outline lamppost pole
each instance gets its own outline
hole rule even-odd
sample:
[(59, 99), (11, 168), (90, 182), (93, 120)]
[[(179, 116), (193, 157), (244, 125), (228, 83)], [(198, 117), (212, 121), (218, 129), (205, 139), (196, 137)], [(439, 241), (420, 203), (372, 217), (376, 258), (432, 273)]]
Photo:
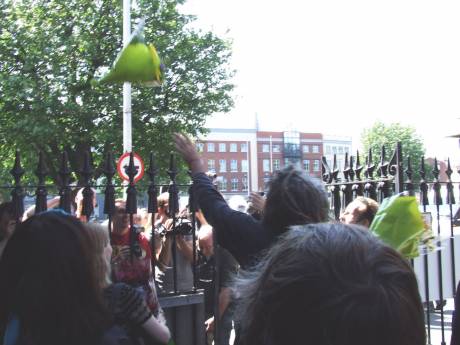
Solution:
[[(132, 111), (131, 102), (131, 83), (125, 82), (123, 85), (123, 152), (132, 152), (132, 122), (131, 115)], [(131, 5), (131, 0), (123, 0), (123, 46), (125, 46), (129, 43), (129, 39), (131, 35), (131, 17), (130, 13)]]

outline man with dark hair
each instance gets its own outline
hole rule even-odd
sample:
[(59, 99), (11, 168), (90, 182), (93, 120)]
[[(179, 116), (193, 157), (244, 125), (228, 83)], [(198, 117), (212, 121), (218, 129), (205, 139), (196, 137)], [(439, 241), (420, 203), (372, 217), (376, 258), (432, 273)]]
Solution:
[(385, 245), (362, 227), (337, 223), (297, 225), (280, 238), (258, 265), (241, 279), (234, 289), (239, 295), (236, 318), (241, 328), (240, 344), (247, 345), (385, 345), (426, 345), (423, 309), (415, 275), (409, 263), (395, 250)]
[(191, 171), (194, 185), (193, 190), (206, 219), (215, 228), (217, 235), (217, 242), (231, 253), (244, 269), (254, 263), (258, 254), (269, 247), (276, 240), (277, 236), (285, 232), (290, 225), (324, 222), (328, 220), (328, 201), (326, 191), (320, 182), (308, 176), (303, 172), (292, 167), (288, 167), (276, 173), (271, 181), (265, 205), (263, 216), (260, 221), (245, 213), (239, 212), (231, 209), (221, 195), (214, 187), (211, 181), (205, 174), (205, 168), (195, 147), (189, 138), (181, 134), (175, 134), (174, 139), (177, 150), (181, 153)]

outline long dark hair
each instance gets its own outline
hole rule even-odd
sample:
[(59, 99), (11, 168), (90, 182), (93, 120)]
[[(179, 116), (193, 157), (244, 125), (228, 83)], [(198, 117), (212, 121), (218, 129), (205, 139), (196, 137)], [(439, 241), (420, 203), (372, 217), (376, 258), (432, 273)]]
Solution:
[(4, 240), (7, 236), (8, 236), (6, 227), (8, 223), (9, 220), (14, 219), (15, 212), (14, 211), (14, 206), (12, 202), (5, 202), (0, 204), (0, 241)]
[(355, 225), (333, 224), (324, 223), (297, 226), (287, 232), (269, 252), (263, 261), (251, 272), (238, 282), (236, 290), (240, 295), (236, 318), (242, 329), (242, 344), (247, 345), (387, 345), (425, 345), (425, 331), (422, 305), (415, 275), (409, 263), (394, 250), (383, 244), (365, 229)]
[(47, 345), (70, 344), (90, 344), (97, 343), (106, 328), (110, 319), (103, 303), (102, 296), (90, 258), (89, 237), (81, 222), (76, 218), (57, 211), (48, 211), (32, 217), (18, 226), (6, 247), (0, 265), (0, 331), (4, 331), (10, 317), (15, 316), (19, 319), (20, 325), (19, 344)]
[(306, 175), (303, 171), (296, 169), (292, 166), (289, 166), (284, 169), (276, 172), (270, 183), (262, 220), (266, 227), (270, 229), (276, 234), (280, 234), (286, 231), (288, 226), (304, 224), (324, 222), (328, 220), (329, 205), (326, 191), (320, 181)]

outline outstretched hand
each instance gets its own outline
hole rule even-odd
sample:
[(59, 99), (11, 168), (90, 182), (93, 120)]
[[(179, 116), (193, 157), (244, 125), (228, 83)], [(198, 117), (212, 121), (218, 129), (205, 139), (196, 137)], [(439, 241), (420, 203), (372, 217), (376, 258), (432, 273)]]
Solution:
[(263, 212), (265, 205), (265, 198), (258, 193), (256, 192), (251, 192), (251, 193), (248, 200), (253, 209), (261, 213), (263, 213)]
[(177, 150), (182, 156), (188, 165), (192, 173), (205, 172), (205, 170), (199, 154), (196, 149), (194, 144), (186, 135), (179, 133), (174, 133), (173, 138)]

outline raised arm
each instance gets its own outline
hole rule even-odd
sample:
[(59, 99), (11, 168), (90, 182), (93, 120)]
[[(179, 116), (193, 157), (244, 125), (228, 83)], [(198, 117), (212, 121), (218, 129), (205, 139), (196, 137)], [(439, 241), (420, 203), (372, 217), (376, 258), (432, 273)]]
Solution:
[(184, 135), (179, 133), (175, 133), (174, 138), (175, 146), (177, 150), (182, 156), (188, 165), (190, 169), (192, 174), (194, 174), (206, 171), (202, 161), (199, 153), (198, 153), (194, 144), (188, 137)]
[(192, 141), (187, 137), (181, 134), (174, 134), (175, 145), (177, 149), (189, 166), (192, 173), (193, 183), (193, 191), (200, 207), (209, 224), (213, 226), (217, 233), (217, 240), (220, 245), (230, 251), (237, 260), (242, 264), (249, 262), (252, 256), (268, 246), (267, 238), (264, 233), (261, 224), (250, 215), (238, 211), (232, 210), (219, 192), (215, 188), (211, 180), (206, 176), (205, 171), (200, 155), (197, 151)]

